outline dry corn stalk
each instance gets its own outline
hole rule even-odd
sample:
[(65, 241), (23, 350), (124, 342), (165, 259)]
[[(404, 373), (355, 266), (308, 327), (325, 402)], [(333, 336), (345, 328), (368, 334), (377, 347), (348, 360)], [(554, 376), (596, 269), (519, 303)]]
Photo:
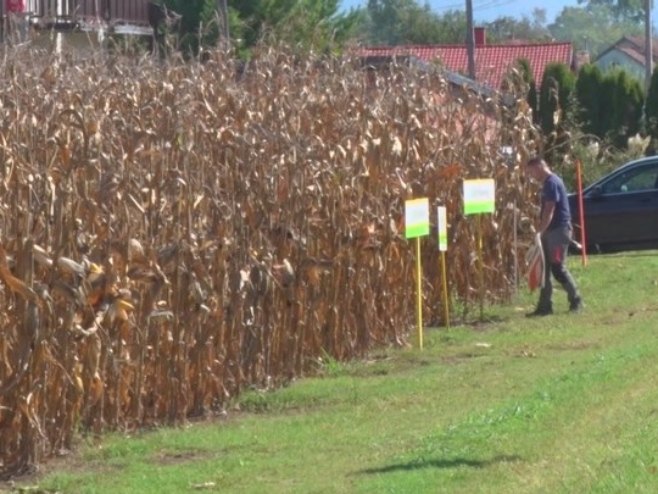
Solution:
[[(18, 48), (0, 64), (0, 167), (2, 248), (0, 255), (0, 386), (12, 382), (0, 395), (0, 470), (5, 474), (20, 471), (54, 451), (70, 447), (73, 433), (81, 427), (97, 430), (179, 421), (220, 408), (246, 385), (269, 386), (305, 372), (312, 361), (326, 352), (341, 360), (363, 355), (374, 345), (403, 345), (413, 322), (413, 251), (403, 237), (403, 200), (427, 195), (433, 204), (446, 204), (451, 215), (449, 263), (451, 292), (468, 303), (476, 286), (473, 225), (461, 213), (461, 185), (463, 178), (496, 177), (498, 213), (483, 220), (486, 289), (490, 300), (504, 299), (513, 288), (512, 221), (530, 201), (518, 167), (505, 164), (499, 150), (502, 144), (513, 146), (523, 158), (533, 145), (531, 125), (523, 107), (508, 109), (505, 126), (497, 105), (461, 91), (458, 98), (439, 75), (396, 67), (375, 76), (375, 83), (350, 61), (301, 58), (264, 48), (243, 72), (218, 52), (205, 63), (157, 65), (142, 59), (81, 60), (73, 66)], [(434, 242), (425, 239), (425, 310), (429, 321), (441, 320), (440, 283)], [(37, 327), (36, 350), (27, 361), (18, 360), (15, 353)], [(34, 245), (31, 264), (17, 262), (27, 237)]]

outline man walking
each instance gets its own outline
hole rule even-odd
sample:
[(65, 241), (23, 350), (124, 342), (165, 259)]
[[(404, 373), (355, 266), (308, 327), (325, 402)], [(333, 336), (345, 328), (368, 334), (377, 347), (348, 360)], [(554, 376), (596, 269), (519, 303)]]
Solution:
[(545, 270), (544, 285), (541, 290), (539, 300), (535, 310), (527, 315), (529, 317), (549, 315), (553, 313), (552, 300), (552, 293), (553, 289), (551, 275), (559, 282), (566, 291), (568, 298), (570, 312), (578, 312), (582, 310), (582, 300), (575, 283), (565, 264), (568, 249), (572, 236), (571, 217), (566, 189), (562, 180), (559, 176), (552, 172), (547, 163), (542, 158), (534, 157), (527, 162), (526, 169), (529, 176), (536, 181), (542, 184), (540, 218), (537, 230), (541, 237), (545, 263)]

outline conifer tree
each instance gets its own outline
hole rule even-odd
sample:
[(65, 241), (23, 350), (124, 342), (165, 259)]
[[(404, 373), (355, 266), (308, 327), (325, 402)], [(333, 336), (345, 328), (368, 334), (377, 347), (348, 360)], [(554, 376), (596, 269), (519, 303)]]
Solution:
[(565, 64), (561, 63), (550, 63), (546, 68), (543, 77), (540, 94), (539, 109), (541, 127), (545, 134), (549, 134), (554, 131), (559, 120), (564, 118), (566, 111), (570, 108), (571, 100), (575, 86), (575, 76)]
[(645, 110), (645, 117), (647, 132), (651, 135), (654, 140), (658, 138), (658, 67), (653, 71), (646, 101)]
[(537, 89), (532, 69), (528, 60), (526, 59), (519, 59), (517, 62), (518, 67), (520, 68), (522, 79), (528, 85), (527, 101), (532, 112), (533, 121), (536, 125), (539, 121), (539, 113)]
[(583, 125), (583, 131), (588, 134), (592, 134), (601, 138), (603, 135), (601, 123), (601, 116), (603, 105), (601, 90), (602, 90), (603, 76), (598, 66), (591, 64), (586, 64), (580, 69), (576, 85), (576, 96), (579, 106), (578, 118)]

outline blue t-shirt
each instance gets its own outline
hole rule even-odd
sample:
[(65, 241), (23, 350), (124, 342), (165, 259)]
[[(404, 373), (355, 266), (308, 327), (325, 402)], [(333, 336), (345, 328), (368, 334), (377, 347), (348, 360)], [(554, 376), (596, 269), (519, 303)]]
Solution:
[(569, 205), (567, 197), (567, 191), (561, 178), (552, 173), (543, 183), (541, 195), (541, 212), (543, 213), (546, 202), (555, 202), (555, 207), (552, 220), (548, 227), (549, 230), (559, 227), (571, 225), (571, 217)]

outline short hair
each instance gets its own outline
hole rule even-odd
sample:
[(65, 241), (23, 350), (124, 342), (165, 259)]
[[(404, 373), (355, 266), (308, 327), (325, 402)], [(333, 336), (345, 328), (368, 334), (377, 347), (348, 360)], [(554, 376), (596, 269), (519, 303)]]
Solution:
[(547, 165), (544, 159), (540, 157), (536, 156), (528, 160), (527, 165), (528, 166), (533, 166), (538, 165), (542, 166)]

